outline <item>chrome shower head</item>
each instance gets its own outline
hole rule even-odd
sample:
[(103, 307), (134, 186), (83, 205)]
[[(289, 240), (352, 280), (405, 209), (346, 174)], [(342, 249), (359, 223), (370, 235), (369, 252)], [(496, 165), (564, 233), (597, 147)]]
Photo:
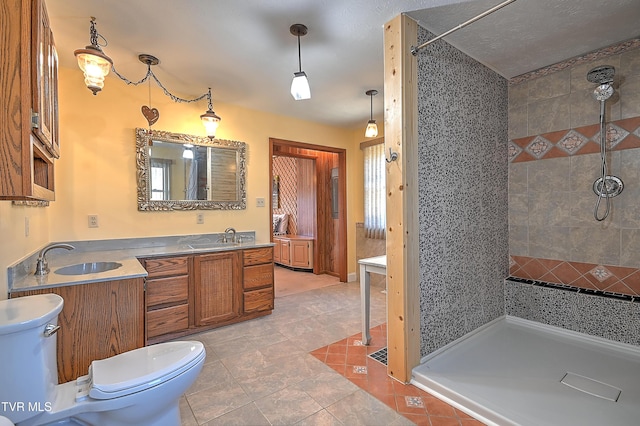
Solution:
[(600, 101), (604, 101), (608, 99), (613, 95), (614, 91), (614, 89), (611, 84), (607, 83), (603, 83), (605, 84), (601, 84), (595, 88), (592, 95), (596, 100)]
[(595, 83), (600, 85), (605, 84), (609, 84), (613, 82), (613, 78), (615, 74), (615, 67), (608, 65), (604, 65), (593, 68), (587, 74), (587, 80), (592, 83)]
[(608, 65), (604, 65), (593, 68), (589, 71), (586, 78), (589, 82), (599, 84), (593, 91), (593, 97), (599, 101), (604, 101), (608, 99), (613, 95), (614, 91), (612, 84), (615, 73), (615, 67)]

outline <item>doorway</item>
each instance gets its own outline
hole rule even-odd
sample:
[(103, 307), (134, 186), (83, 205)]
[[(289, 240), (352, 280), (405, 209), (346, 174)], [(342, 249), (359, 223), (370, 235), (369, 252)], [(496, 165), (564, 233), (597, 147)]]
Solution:
[[(283, 157), (296, 160), (301, 166), (297, 173), (297, 193), (301, 195), (296, 202), (295, 221), (295, 235), (290, 235), (292, 241), (308, 238), (312, 241), (312, 270), (314, 274), (328, 274), (337, 277), (340, 282), (347, 282), (347, 237), (346, 214), (346, 149), (337, 148), (279, 139), (270, 138), (270, 147), (269, 176), (274, 188), (270, 193), (269, 206), (273, 217), (274, 209), (281, 205), (281, 193), (278, 185), (280, 178), (274, 171), (274, 157)], [(284, 247), (279, 247), (279, 241), (274, 241), (272, 231), (272, 239), (276, 244), (276, 252)], [(289, 252), (296, 256), (296, 251)]]

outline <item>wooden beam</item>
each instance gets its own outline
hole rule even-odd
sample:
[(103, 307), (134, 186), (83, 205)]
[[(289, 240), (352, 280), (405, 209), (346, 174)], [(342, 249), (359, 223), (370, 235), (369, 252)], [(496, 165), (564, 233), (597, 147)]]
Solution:
[(387, 265), (387, 304), (388, 374), (403, 383), (410, 382), (412, 369), (420, 363), (420, 306), (418, 248), (418, 196), (417, 173), (418, 158), (417, 139), (417, 61), (410, 52), (411, 45), (417, 45), (417, 22), (407, 16), (399, 15), (387, 23), (384, 28), (384, 97), (385, 113), (384, 122), (385, 150), (389, 159), (389, 148), (398, 154), (397, 160), (386, 164), (386, 187), (387, 195), (386, 212), (387, 228), (386, 243)]

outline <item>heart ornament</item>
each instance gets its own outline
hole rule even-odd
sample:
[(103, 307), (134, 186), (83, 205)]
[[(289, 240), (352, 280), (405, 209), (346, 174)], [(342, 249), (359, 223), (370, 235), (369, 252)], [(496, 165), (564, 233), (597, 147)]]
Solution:
[(155, 123), (156, 123), (159, 118), (159, 113), (158, 109), (154, 108), (149, 108), (148, 106), (144, 105), (141, 108), (142, 113), (147, 120), (149, 124), (149, 126), (151, 126)]

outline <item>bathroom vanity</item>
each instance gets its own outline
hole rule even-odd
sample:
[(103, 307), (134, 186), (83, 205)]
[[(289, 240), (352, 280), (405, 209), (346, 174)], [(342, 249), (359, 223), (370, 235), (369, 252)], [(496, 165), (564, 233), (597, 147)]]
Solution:
[[(31, 257), (10, 268), (10, 298), (47, 293), (59, 294), (64, 300), (64, 306), (59, 318), (60, 330), (57, 334), (58, 374), (60, 383), (67, 382), (87, 373), (91, 361), (106, 358), (137, 348), (185, 336), (202, 331), (271, 314), (274, 307), (273, 243), (256, 243), (253, 233), (241, 233), (243, 243), (218, 243), (220, 235), (145, 238), (139, 239), (73, 242), (77, 250), (52, 252), (49, 261), (51, 272), (44, 277), (34, 277), (32, 273), (20, 276), (34, 261)], [(66, 266), (91, 261), (109, 261), (121, 263), (122, 267), (104, 272), (65, 276), (55, 272)]]

